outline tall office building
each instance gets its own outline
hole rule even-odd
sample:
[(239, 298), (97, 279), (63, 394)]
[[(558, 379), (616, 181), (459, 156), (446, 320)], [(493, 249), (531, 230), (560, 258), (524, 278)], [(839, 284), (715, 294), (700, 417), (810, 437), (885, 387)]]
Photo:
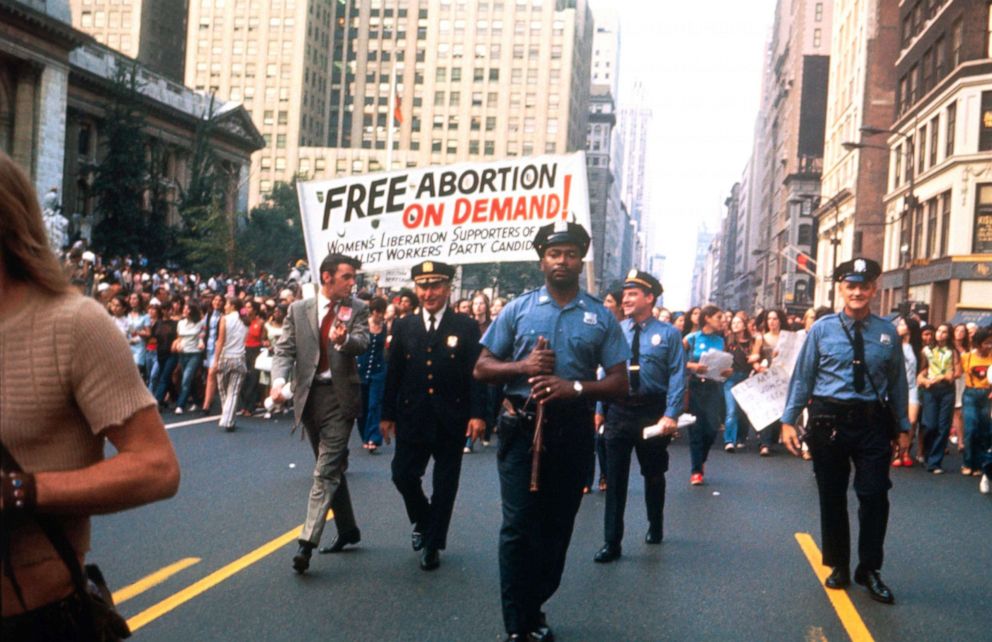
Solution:
[(888, 167), (888, 155), (882, 139), (858, 147), (861, 127), (887, 128), (893, 119), (896, 87), (893, 66), (898, 55), (898, 5), (884, 0), (835, 0), (823, 172), (820, 205), (815, 213), (818, 221), (817, 280), (816, 305), (832, 305), (836, 303), (831, 277), (834, 267), (857, 254), (881, 259), (883, 246), (883, 198)]
[(763, 307), (774, 306), (797, 312), (812, 305), (812, 278), (800, 265), (813, 248), (813, 211), (819, 198), (825, 121), (832, 3), (828, 0), (802, 0), (794, 2), (778, 1), (772, 39), (767, 50), (754, 163), (752, 167), (752, 203), (751, 221), (759, 226), (757, 265), (759, 283), (756, 304)]
[[(69, 0), (73, 26), (80, 30), (93, 36), (96, 41), (139, 61), (143, 66), (176, 82), (183, 82), (185, 55), (187, 6), (188, 0)], [(209, 1), (194, 0), (193, 5), (210, 5)], [(216, 0), (215, 4), (223, 6), (225, 0)]]
[(653, 112), (646, 105), (643, 83), (635, 82), (629, 95), (621, 96), (618, 123), (618, 128), (623, 150), (622, 173), (620, 178), (621, 198), (627, 206), (635, 228), (635, 241), (634, 262), (643, 265), (645, 241), (645, 230), (651, 228), (646, 214), (647, 206), (646, 173), (648, 140)]
[(620, 28), (615, 9), (610, 6), (605, 6), (595, 11), (595, 31), (593, 39), (593, 47), (591, 71), (591, 81), (593, 86), (602, 85), (606, 86), (615, 101), (618, 95), (619, 79), (620, 45)]
[[(992, 5), (986, 0), (908, 0), (898, 4), (898, 57), (893, 68), (897, 82), (894, 122), (881, 124), (889, 130), (890, 168), (885, 196), (885, 248), (881, 285), (883, 310), (908, 304), (929, 306), (930, 323), (973, 321), (984, 325), (992, 321), (992, 177)], [(885, 142), (886, 136), (876, 136), (872, 141)]]
[(299, 147), (323, 145), (328, 134), (331, 80), (330, 68), (333, 9), (340, 4), (326, 0), (276, 0), (269, 2), (242, 0), (198, 0), (190, 3), (189, 11), (185, 77), (187, 85), (199, 91), (214, 92), (221, 100), (242, 101), (266, 140), (266, 148), (253, 155), (249, 191), (249, 204), (254, 207), (276, 182), (291, 180), (296, 170)]

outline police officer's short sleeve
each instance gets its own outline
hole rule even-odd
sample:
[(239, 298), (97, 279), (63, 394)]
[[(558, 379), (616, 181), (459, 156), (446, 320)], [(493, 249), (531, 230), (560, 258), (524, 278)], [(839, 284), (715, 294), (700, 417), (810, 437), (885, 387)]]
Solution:
[(481, 344), (491, 352), (497, 358), (504, 361), (511, 359), (514, 344), (515, 332), (513, 320), (515, 306), (511, 303), (506, 305), (501, 312), (491, 324), (481, 340)]
[(600, 351), (600, 362), (604, 369), (608, 369), (620, 363), (625, 363), (631, 356), (629, 346), (624, 336), (620, 325), (612, 315), (608, 314), (608, 322), (606, 335)]

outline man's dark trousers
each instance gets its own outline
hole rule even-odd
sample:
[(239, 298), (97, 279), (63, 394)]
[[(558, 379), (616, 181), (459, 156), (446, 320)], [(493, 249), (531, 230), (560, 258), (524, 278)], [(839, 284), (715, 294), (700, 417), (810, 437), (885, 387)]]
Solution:
[(890, 472), (891, 443), (878, 418), (881, 411), (868, 404), (861, 410), (839, 411), (814, 400), (810, 416), (827, 415), (837, 417), (833, 423), (836, 433), (831, 437), (829, 429), (812, 428), (806, 440), (810, 449), (818, 488), (821, 513), (821, 535), (823, 550), (823, 565), (830, 567), (849, 568), (851, 547), (847, 503), (847, 493), (852, 461), (854, 466), (854, 488), (859, 500), (858, 514), (860, 526), (858, 543), (859, 567), (866, 571), (880, 570), (883, 562), (883, 549), (889, 511), (888, 491), (891, 487)]
[(554, 594), (560, 583), (576, 515), (583, 495), (582, 491), (586, 476), (594, 456), (593, 408), (583, 401), (549, 405), (544, 430), (544, 448), (538, 492), (530, 492), (532, 423), (517, 423), (503, 415), (499, 424), (498, 468), (500, 480), (503, 515), (499, 544), (499, 555), (502, 605), (505, 629), (511, 633), (524, 633), (537, 629), (542, 605)]
[(669, 463), (668, 446), (672, 438), (659, 436), (645, 440), (642, 436), (643, 428), (657, 423), (664, 414), (665, 404), (663, 399), (657, 403), (635, 406), (611, 403), (604, 432), (607, 457), (607, 482), (604, 537), (605, 543), (620, 545), (624, 531), (624, 515), (626, 503), (632, 450), (636, 452), (642, 475), (645, 481), (645, 502), (650, 531), (661, 535), (663, 531), (663, 516), (666, 485), (665, 476)]
[[(430, 436), (422, 440), (397, 437), (395, 453), (392, 463), (392, 477), (394, 484), (402, 496), (408, 516), (417, 531), (423, 534), (425, 547), (440, 550), (446, 549), (446, 540), (459, 483), (461, 464), (465, 439), (463, 430), (454, 431), (439, 424), (436, 417), (431, 413), (420, 422), (421, 433)], [(427, 500), (421, 481), (431, 456), (434, 460), (431, 499)], [(428, 429), (433, 422), (433, 429)]]

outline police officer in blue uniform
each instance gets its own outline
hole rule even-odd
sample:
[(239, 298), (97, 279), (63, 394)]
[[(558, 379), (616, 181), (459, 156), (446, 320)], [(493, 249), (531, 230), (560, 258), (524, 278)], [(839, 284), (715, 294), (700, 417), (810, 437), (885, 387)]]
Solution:
[[(463, 445), (467, 436), (477, 439), (485, 429), (485, 386), (473, 379), (472, 372), (481, 348), (478, 324), (472, 319), (455, 313), (448, 305), (454, 268), (438, 261), (424, 261), (411, 269), (421, 309), (394, 322), (383, 400), (381, 431), (387, 443), (395, 433), (397, 440), (392, 467), (393, 482), (403, 498), (409, 519), (413, 525), (412, 548), (421, 552), (420, 565), (426, 572), (440, 566), (440, 550), (444, 550), (459, 482)], [(431, 457), (434, 461), (431, 500), (425, 496), (421, 481)]]
[[(533, 242), (545, 277), (545, 286), (525, 293), (507, 304), (482, 338), (483, 350), (475, 368), (475, 376), (486, 383), (505, 383), (506, 404), (498, 422), (499, 445), (497, 454), (503, 512), (499, 551), (503, 619), (510, 640), (552, 640), (553, 634), (541, 609), (559, 585), (587, 471), (594, 457), (594, 401), (627, 396), (626, 363), (631, 353), (616, 318), (595, 298), (579, 288), (579, 279), (590, 240), (582, 225), (562, 221), (539, 228)], [(530, 490), (535, 404), (543, 404), (546, 411), (537, 490)], [(606, 377), (597, 381), (596, 369), (602, 365)]]
[(853, 580), (867, 588), (871, 599), (890, 604), (894, 602), (893, 593), (879, 577), (889, 510), (888, 491), (891, 487), (889, 465), (892, 443), (900, 432), (909, 432), (907, 385), (900, 340), (893, 323), (870, 313), (870, 303), (877, 290), (876, 280), (882, 271), (877, 261), (858, 257), (837, 267), (833, 276), (845, 305), (841, 312), (823, 317), (813, 325), (801, 349), (790, 384), (787, 403), (782, 418), (782, 438), (791, 453), (798, 456), (800, 446), (795, 424), (804, 407), (810, 412), (806, 440), (812, 456), (820, 503), (823, 564), (833, 569), (824, 584), (831, 589), (842, 589), (850, 585), (850, 538), (847, 504), (847, 490), (852, 462), (854, 466), (854, 488), (859, 500), (858, 564)]
[[(607, 457), (607, 484), (605, 514), (605, 543), (593, 559), (599, 563), (612, 562), (620, 557), (632, 449), (636, 452), (645, 485), (645, 501), (649, 527), (644, 541), (649, 544), (661, 544), (663, 537), (663, 516), (669, 455), (667, 448), (677, 428), (677, 418), (681, 411), (685, 385), (685, 357), (680, 332), (671, 325), (653, 318), (652, 311), (657, 298), (663, 291), (661, 283), (648, 273), (634, 269), (629, 272), (623, 285), (622, 308), (627, 318), (621, 324), (624, 335), (630, 345), (632, 355), (627, 366), (629, 390), (626, 396), (608, 404), (604, 433)], [(662, 434), (648, 439), (643, 438), (643, 428), (661, 423)]]

